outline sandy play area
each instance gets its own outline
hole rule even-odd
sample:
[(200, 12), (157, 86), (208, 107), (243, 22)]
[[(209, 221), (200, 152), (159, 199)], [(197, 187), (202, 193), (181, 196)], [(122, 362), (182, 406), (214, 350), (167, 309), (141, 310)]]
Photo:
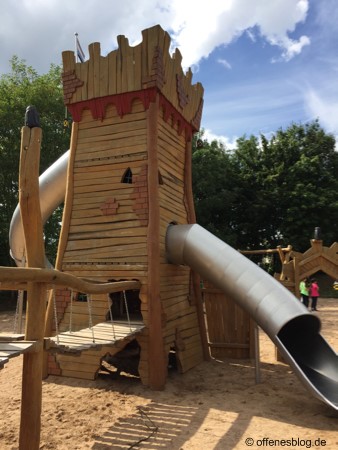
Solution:
[[(254, 360), (213, 360), (202, 364), (182, 376), (174, 370), (169, 373), (166, 389), (160, 392), (154, 392), (142, 386), (137, 378), (122, 376), (102, 375), (95, 381), (86, 381), (68, 378), (50, 377), (43, 382), (43, 402), (41, 444), (42, 449), (74, 450), (79, 449), (183, 449), (212, 450), (272, 448), (323, 448), (332, 450), (338, 448), (338, 413), (309, 395), (287, 365), (275, 361), (273, 343), (260, 331), (261, 383), (256, 384)], [(0, 450), (18, 449), (22, 356), (11, 360), (0, 373)], [(322, 334), (334, 349), (338, 351), (338, 299), (320, 299), (318, 313), (322, 320)], [(13, 313), (0, 313), (0, 331), (12, 331)]]

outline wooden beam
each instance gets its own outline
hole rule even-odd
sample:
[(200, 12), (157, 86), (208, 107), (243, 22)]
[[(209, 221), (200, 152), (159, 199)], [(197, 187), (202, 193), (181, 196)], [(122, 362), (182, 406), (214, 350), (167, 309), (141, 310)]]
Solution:
[(209, 342), (209, 346), (213, 348), (219, 348), (238, 349), (245, 349), (249, 348), (249, 344), (241, 343), (223, 343)]
[[(23, 359), (21, 411), (19, 450), (38, 450), (40, 445), (42, 390), (43, 347), (46, 295), (46, 288), (41, 282), (28, 283), (25, 340), (30, 341), (37, 341), (37, 351), (24, 354)], [(31, 267), (37, 267), (41, 268), (45, 266), (45, 258), (43, 232), (43, 225), (41, 216), (39, 192), (39, 167), (42, 132), (40, 127), (29, 128), (29, 126), (22, 127), (19, 178), (19, 202), (25, 241), (27, 265)]]
[[(193, 271), (191, 273), (191, 282), (194, 295), (196, 299), (196, 309), (198, 320), (203, 354), (204, 360), (210, 360), (210, 352), (208, 347), (206, 326), (204, 314), (203, 299), (201, 293), (200, 284), (201, 280), (199, 275)], [(188, 223), (195, 223), (196, 219), (194, 207), (192, 187), (192, 143), (189, 139), (186, 144), (185, 153), (185, 191), (184, 193), (185, 203), (188, 215)]]
[[(73, 203), (73, 182), (75, 151), (77, 143), (78, 137), (79, 124), (73, 121), (70, 146), (70, 153), (67, 170), (67, 186), (63, 212), (62, 223), (58, 246), (55, 268), (60, 270), (62, 266), (62, 262), (66, 247), (68, 235), (69, 233), (70, 219)], [(53, 306), (52, 292), (49, 296), (45, 321), (45, 330), (44, 332), (45, 336), (51, 336), (53, 325)], [(48, 377), (48, 356), (45, 352), (43, 364), (43, 378)], [(81, 93), (87, 97), (87, 89), (85, 93)]]
[(242, 254), (264, 254), (275, 253), (286, 252), (290, 252), (291, 250), (290, 246), (285, 248), (269, 249), (250, 250), (237, 250)]
[(72, 288), (74, 290), (80, 292), (92, 294), (102, 294), (136, 289), (140, 289), (141, 285), (140, 281), (125, 281), (106, 283), (99, 283), (95, 281), (82, 278), (77, 278), (76, 276), (53, 269), (37, 268), (22, 268), (6, 267), (0, 266), (0, 288), (3, 281), (6, 286), (11, 286), (15, 289), (16, 284), (23, 288), (23, 283), (27, 283), (26, 287), (31, 283), (42, 283), (51, 286), (60, 286)]
[(149, 219), (147, 243), (148, 255), (149, 260), (148, 267), (148, 298), (149, 316), (148, 320), (149, 328), (148, 355), (148, 362), (149, 384), (152, 389), (164, 389), (167, 373), (167, 368), (163, 337), (162, 322), (162, 310), (160, 298), (160, 249), (159, 245), (160, 233), (159, 201), (158, 184), (158, 155), (157, 151), (158, 139), (158, 132), (157, 123), (159, 114), (158, 95), (155, 102), (151, 103), (147, 112), (147, 145), (149, 158), (148, 163), (148, 191)]

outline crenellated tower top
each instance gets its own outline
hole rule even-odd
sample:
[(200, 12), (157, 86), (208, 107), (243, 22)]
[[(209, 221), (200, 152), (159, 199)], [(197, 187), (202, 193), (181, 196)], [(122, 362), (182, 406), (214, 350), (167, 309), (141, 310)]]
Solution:
[(178, 127), (185, 128), (188, 124), (193, 132), (198, 131), (200, 125), (203, 102), (203, 88), (200, 83), (192, 84), (192, 73), (190, 69), (184, 74), (181, 64), (182, 60), (181, 52), (177, 48), (171, 57), (169, 52), (170, 44), (170, 36), (158, 25), (142, 31), (142, 42), (134, 47), (130, 46), (127, 38), (123, 35), (117, 36), (118, 48), (105, 56), (101, 56), (100, 43), (93, 43), (89, 45), (89, 59), (82, 63), (75, 61), (75, 55), (73, 51), (63, 51), (63, 66), (64, 102), (71, 112), (75, 121), (80, 121), (82, 110), (89, 107), (95, 118), (103, 118), (105, 114), (105, 108), (110, 103), (115, 104), (121, 116), (129, 112), (131, 103), (134, 98), (139, 98), (145, 103), (152, 101), (155, 92), (160, 92), (164, 114), (168, 116), (172, 115), (174, 120), (180, 122)]

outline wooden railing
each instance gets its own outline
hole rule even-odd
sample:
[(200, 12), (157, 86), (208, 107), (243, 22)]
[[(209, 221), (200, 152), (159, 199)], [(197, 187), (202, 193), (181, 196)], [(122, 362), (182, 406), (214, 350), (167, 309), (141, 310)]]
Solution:
[(95, 280), (82, 279), (70, 274), (53, 269), (41, 268), (17, 268), (0, 266), (0, 290), (28, 290), (28, 283), (44, 283), (46, 289), (51, 289), (55, 286), (67, 287), (79, 292), (91, 294), (100, 294), (117, 292), (135, 289), (140, 289), (141, 283), (137, 280), (113, 282), (98, 282)]

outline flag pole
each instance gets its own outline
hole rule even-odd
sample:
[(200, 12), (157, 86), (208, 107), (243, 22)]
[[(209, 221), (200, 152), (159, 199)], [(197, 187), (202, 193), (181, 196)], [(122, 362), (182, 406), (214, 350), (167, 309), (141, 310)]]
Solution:
[(76, 31), (74, 34), (74, 46), (75, 52), (76, 62), (80, 61), (79, 60), (78, 56), (77, 45), (78, 34)]
[(75, 46), (76, 62), (81, 62), (81, 63), (85, 62), (85, 55), (79, 41), (77, 32), (74, 33), (75, 37)]
[[(75, 59), (76, 63), (79, 62), (78, 52), (77, 45), (78, 47), (77, 41), (78, 43), (78, 34), (76, 31), (74, 34), (74, 41)], [(67, 106), (65, 106), (65, 115), (63, 125), (63, 127), (64, 133), (68, 127), (69, 129), (68, 111)]]

